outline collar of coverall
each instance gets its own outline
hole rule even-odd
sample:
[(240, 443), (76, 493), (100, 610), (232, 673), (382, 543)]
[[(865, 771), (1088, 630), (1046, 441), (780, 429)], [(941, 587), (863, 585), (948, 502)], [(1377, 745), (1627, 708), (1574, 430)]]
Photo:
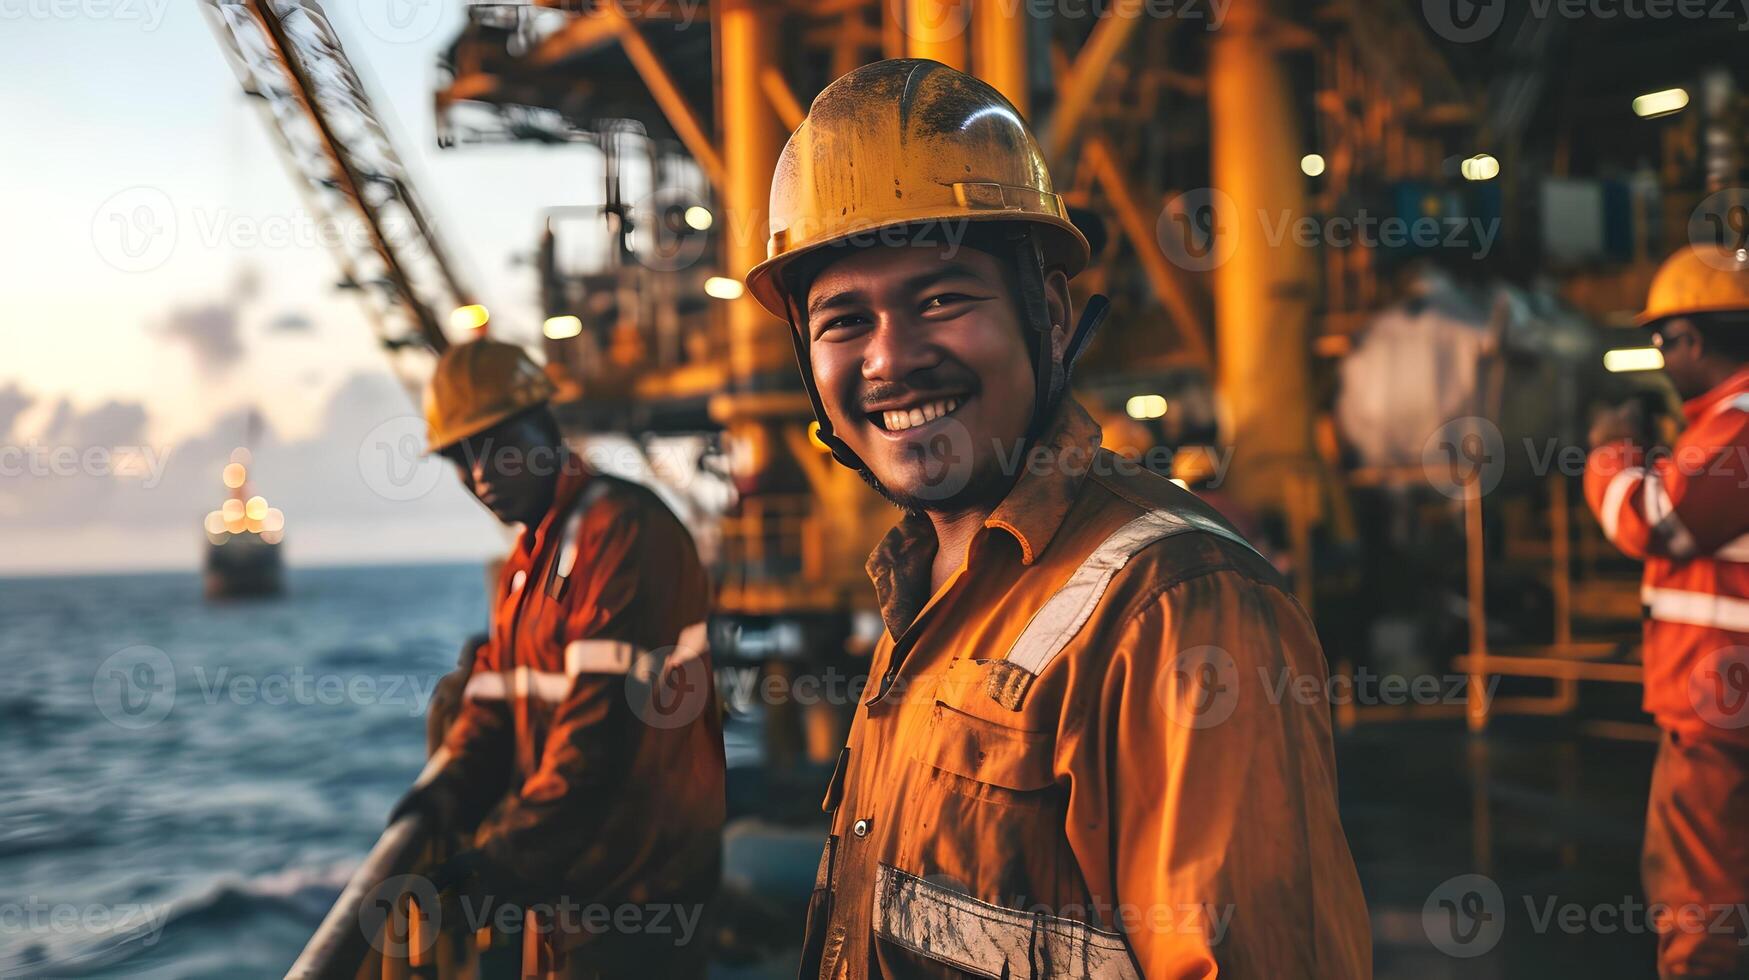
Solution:
[[(985, 528), (998, 529), (1012, 536), (1020, 547), (1022, 564), (1031, 565), (1050, 543), (1078, 495), (1102, 436), (1101, 428), (1073, 397), (1065, 394), (1043, 434), (1020, 461), (1021, 473), (1012, 488), (984, 522)], [(883, 620), (894, 637), (900, 636), (928, 600), (928, 584), (936, 546), (933, 526), (925, 514), (907, 515), (885, 535), (868, 559), (865, 568), (875, 588)]]
[(1749, 366), (1745, 366), (1709, 391), (1685, 402), (1683, 406), (1684, 415), (1689, 425), (1697, 424), (1716, 407), (1744, 393), (1749, 391)]

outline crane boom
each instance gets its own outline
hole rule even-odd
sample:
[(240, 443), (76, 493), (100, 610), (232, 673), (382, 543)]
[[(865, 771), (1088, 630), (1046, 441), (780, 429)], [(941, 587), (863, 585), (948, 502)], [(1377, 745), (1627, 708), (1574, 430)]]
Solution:
[[(329, 19), (316, 0), (202, 0), (210, 21), (247, 95), (257, 98), (304, 198), (334, 250), (346, 286), (360, 291), (382, 344), (393, 356), (410, 351), (440, 353), (449, 345), (439, 312), (474, 303), (417, 195), (408, 172)], [(404, 381), (414, 385), (402, 357), (391, 357)]]

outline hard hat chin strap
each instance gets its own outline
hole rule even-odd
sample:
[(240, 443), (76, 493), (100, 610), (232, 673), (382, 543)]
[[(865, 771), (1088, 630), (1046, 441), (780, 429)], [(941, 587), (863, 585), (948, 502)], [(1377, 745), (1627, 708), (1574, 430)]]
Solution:
[(785, 283), (782, 292), (793, 345), (798, 366), (817, 424), (817, 437), (839, 463), (853, 470), (866, 470), (866, 466), (847, 444), (833, 433), (829, 417), (824, 409), (813, 374), (806, 335), (807, 325), (795, 301), (795, 291), (790, 283)]
[(1023, 226), (1015, 230), (1014, 259), (1024, 323), (1034, 334), (1035, 395), (1033, 416), (1027, 434), (1028, 445), (1037, 440), (1049, 425), (1061, 400), (1068, 391), (1073, 368), (1108, 314), (1110, 305), (1106, 296), (1096, 294), (1090, 298), (1069, 339), (1061, 362), (1054, 357), (1054, 331), (1045, 294), (1045, 264), (1031, 228)]

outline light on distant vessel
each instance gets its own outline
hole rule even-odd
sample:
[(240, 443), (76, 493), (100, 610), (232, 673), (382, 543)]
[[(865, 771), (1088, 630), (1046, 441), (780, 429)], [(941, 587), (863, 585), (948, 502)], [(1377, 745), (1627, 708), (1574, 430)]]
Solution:
[(223, 469), (223, 482), (228, 489), (237, 489), (243, 486), (247, 477), (247, 471), (243, 464), (236, 462), (232, 462)]

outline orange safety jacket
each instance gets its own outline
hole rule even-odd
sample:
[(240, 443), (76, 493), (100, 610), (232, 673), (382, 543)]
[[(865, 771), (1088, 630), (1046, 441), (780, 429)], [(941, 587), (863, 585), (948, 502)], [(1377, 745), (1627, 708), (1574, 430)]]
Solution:
[(1601, 446), (1589, 455), (1585, 477), (1586, 497), (1607, 538), (1628, 556), (1645, 560), (1642, 583), (1644, 688), (1643, 706), (1663, 728), (1691, 736), (1718, 738), (1749, 744), (1749, 507), (1749, 367), (1683, 406), (1687, 427), (1668, 452), (1651, 454), (1625, 440)]
[(1079, 405), (1067, 400), (1008, 495), (971, 541), (964, 564), (933, 596), (928, 588), (936, 541), (926, 517), (909, 516), (890, 532), (868, 561), (886, 626), (824, 805), (831, 818), (809, 914), (801, 973), (826, 977), (1151, 977), (1349, 978), (1370, 976), (1370, 923), (1339, 819), (1324, 659), (1312, 625), (1266, 561), (1189, 493), (1100, 447), (1100, 429)]
[(444, 743), (453, 758), (439, 777), (459, 798), (469, 821), (495, 807), (474, 836), (486, 859), (485, 883), (495, 901), (575, 910), (551, 923), (553, 948), (600, 950), (648, 939), (661, 946), (662, 936), (621, 937), (615, 924), (633, 921), (648, 929), (658, 915), (673, 931), (681, 913), (695, 925), (718, 880), (725, 804), (723, 741), (705, 629), (710, 587), (690, 536), (672, 512), (649, 490), (623, 480), (566, 468), (549, 514), (538, 527), (524, 528), (502, 572), (494, 603), (490, 639), (478, 652), (459, 715)]

